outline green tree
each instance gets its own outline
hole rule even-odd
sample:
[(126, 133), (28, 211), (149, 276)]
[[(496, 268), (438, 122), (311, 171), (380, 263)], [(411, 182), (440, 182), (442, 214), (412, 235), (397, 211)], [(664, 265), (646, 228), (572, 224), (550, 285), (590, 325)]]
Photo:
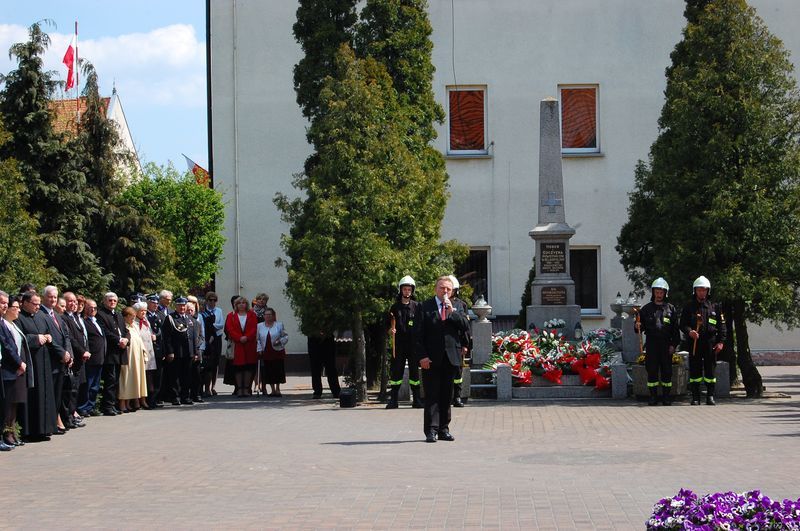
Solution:
[(637, 164), (627, 220), (619, 235), (617, 248), (629, 277), (640, 290), (658, 275), (670, 279), (672, 298), (688, 299), (693, 278), (703, 274), (712, 279), (712, 296), (722, 301), (735, 330), (735, 354), (748, 396), (760, 396), (764, 386), (750, 355), (747, 323), (768, 321), (793, 327), (800, 321), (800, 300), (797, 281), (800, 276), (800, 245), (796, 228), (800, 222), (800, 151), (797, 140), (800, 135), (800, 100), (787, 51), (744, 0), (687, 1), (684, 39), (675, 46), (667, 72), (666, 99), (659, 122), (659, 136), (650, 148), (649, 161)]
[(122, 195), (123, 201), (137, 212), (149, 218), (157, 229), (167, 235), (176, 255), (175, 273), (177, 277), (174, 281), (179, 282), (183, 287), (198, 288), (207, 284), (218, 270), (224, 242), (222, 232), (224, 221), (224, 206), (221, 192), (197, 183), (191, 173), (180, 174), (171, 164), (163, 167), (149, 162), (143, 169), (144, 175), (125, 189)]
[[(404, 270), (416, 274), (432, 261), (435, 249), (409, 248), (419, 240), (418, 235), (431, 229), (420, 224), (414, 198), (426, 188), (426, 176), (415, 154), (405, 142), (410, 123), (408, 115), (403, 112), (384, 66), (371, 58), (357, 59), (348, 45), (343, 45), (337, 58), (335, 75), (327, 79), (320, 94), (320, 114), (311, 124), (308, 135), (316, 150), (317, 161), (308, 173), (295, 177), (294, 186), (307, 194), (305, 199), (291, 201), (281, 195), (276, 196), (276, 204), (292, 227), (289, 235), (282, 238), (282, 245), (290, 260), (286, 265), (288, 276), (286, 293), (306, 335), (320, 329), (329, 330), (352, 328), (355, 341), (355, 379), (362, 401), (366, 394), (364, 324), (382, 315), (386, 308), (386, 291), (391, 290)], [(441, 220), (446, 199), (443, 185), (436, 193), (438, 200), (434, 202)]]
[(39, 224), (40, 241), (48, 264), (55, 272), (51, 280), (63, 288), (95, 293), (103, 291), (108, 284), (109, 275), (103, 273), (96, 255), (86, 242), (87, 223), (83, 191), (85, 180), (78, 163), (76, 154), (60, 135), (53, 130), (51, 113), (49, 107), (50, 99), (58, 83), (51, 72), (44, 71), (42, 57), (50, 42), (49, 37), (37, 22), (29, 28), (29, 41), (11, 45), (10, 56), (17, 61), (19, 67), (1, 78), (5, 85), (0, 95), (0, 115), (12, 137), (0, 149), (0, 159), (15, 158), (25, 183), (25, 204)]
[[(38, 237), (36, 220), (24, 208), (24, 184), (16, 163), (13, 159), (0, 159), (0, 223), (0, 287), (11, 294), (24, 283), (30, 282), (42, 287), (54, 273), (45, 269), (45, 261)], [(0, 149), (11, 137), (0, 120)]]
[(334, 58), (341, 44), (352, 44), (354, 26), (357, 20), (355, 6), (358, 0), (299, 0), (299, 6), (297, 10), (297, 20), (293, 27), (294, 36), (305, 54), (294, 68), (294, 85), (297, 96), (297, 102), (306, 118), (313, 118), (319, 114), (319, 94), (326, 76), (330, 75), (334, 67)]
[(167, 284), (174, 285), (173, 271), (176, 257), (164, 234), (153, 225), (150, 218), (126, 203), (122, 195), (127, 180), (135, 176), (133, 155), (120, 149), (120, 141), (116, 126), (108, 120), (106, 104), (100, 96), (96, 71), (87, 61), (82, 67), (86, 82), (83, 92), (86, 108), (82, 116), (79, 134), (73, 140), (74, 146), (73, 151), (80, 154), (81, 167), (86, 179), (84, 194), (87, 203), (86, 212), (89, 218), (87, 240), (93, 249), (104, 249), (99, 257), (102, 269), (112, 275), (110, 288), (124, 295), (137, 290), (153, 291)]

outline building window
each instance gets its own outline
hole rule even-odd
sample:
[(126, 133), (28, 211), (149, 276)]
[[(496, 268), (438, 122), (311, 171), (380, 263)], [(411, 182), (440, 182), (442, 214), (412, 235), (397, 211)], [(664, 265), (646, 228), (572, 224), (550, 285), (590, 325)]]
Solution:
[(448, 155), (487, 155), (487, 112), (486, 87), (448, 87), (448, 108), (449, 112), (448, 129)]
[(474, 303), (481, 294), (489, 304), (490, 298), (488, 290), (489, 248), (478, 248), (476, 249), (471, 249), (468, 257), (463, 263), (456, 267), (455, 275), (461, 285), (468, 284), (472, 289), (472, 302)]
[(575, 303), (581, 307), (581, 313), (600, 313), (599, 300), (599, 248), (570, 248), (570, 273), (575, 285)]
[(597, 85), (589, 86), (559, 86), (560, 94), (562, 144), (562, 153), (600, 153), (598, 134), (597, 112), (598, 106), (598, 89)]

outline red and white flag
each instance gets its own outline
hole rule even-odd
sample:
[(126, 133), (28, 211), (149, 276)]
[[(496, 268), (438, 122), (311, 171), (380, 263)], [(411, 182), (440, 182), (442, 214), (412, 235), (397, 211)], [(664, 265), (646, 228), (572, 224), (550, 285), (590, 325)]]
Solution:
[(187, 163), (188, 169), (194, 176), (197, 183), (208, 186), (210, 178), (208, 171), (203, 168), (189, 158), (184, 154), (184, 157)]
[(77, 33), (73, 35), (73, 36), (62, 61), (67, 67), (68, 71), (66, 81), (66, 89), (68, 90), (72, 88), (76, 85), (77, 61), (78, 57), (77, 42)]

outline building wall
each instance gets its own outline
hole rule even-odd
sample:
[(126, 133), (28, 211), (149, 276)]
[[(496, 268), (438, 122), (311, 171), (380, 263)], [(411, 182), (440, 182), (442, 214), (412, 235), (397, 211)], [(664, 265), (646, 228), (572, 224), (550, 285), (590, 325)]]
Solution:
[[(483, 85), (487, 86), (489, 157), (447, 159), (451, 195), (441, 236), (490, 249), (490, 302), (498, 314), (516, 314), (533, 255), (533, 242), (527, 233), (537, 222), (539, 100), (558, 95), (559, 84), (599, 84), (598, 116), (601, 156), (563, 158), (566, 220), (577, 231), (570, 245), (600, 247), (600, 315), (583, 323), (586, 329), (608, 324), (609, 306), (618, 291), (626, 294), (630, 289), (614, 247), (627, 207), (636, 161), (645, 158), (656, 135), (670, 53), (684, 28), (683, 0), (637, 1), (529, 0), (429, 0), (434, 44), (434, 92), (446, 109), (448, 85)], [(224, 299), (238, 292), (250, 296), (265, 290), (290, 334), (289, 352), (302, 352), (306, 349), (283, 291), (286, 272), (273, 264), (281, 255), (280, 234), (288, 230), (271, 201), (276, 191), (296, 196), (290, 181), (311, 151), (304, 137), (306, 124), (295, 101), (291, 70), (302, 54), (291, 32), (297, 4), (283, 0), (223, 0), (211, 2), (212, 82), (215, 185), (225, 193), (227, 244), (217, 286)], [(796, 54), (800, 51), (800, 34), (794, 30), (800, 18), (800, 4), (794, 0), (751, 1), (770, 28)], [(776, 334), (771, 327), (753, 330), (753, 348), (800, 349), (800, 333)], [(436, 147), (446, 153), (446, 125), (442, 125)]]

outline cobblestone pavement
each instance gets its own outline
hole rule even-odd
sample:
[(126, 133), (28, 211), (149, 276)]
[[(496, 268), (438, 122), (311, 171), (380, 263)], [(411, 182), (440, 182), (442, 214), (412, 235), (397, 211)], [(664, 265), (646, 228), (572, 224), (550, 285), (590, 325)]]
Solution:
[(506, 406), (490, 401), (472, 401), (465, 409), (456, 409), (451, 427), (456, 442), (423, 443), (422, 412), (405, 406), (388, 412), (377, 404), (342, 410), (328, 394), (321, 400), (312, 400), (308, 377), (290, 377), (283, 398), (236, 399), (226, 392), (204, 404), (88, 419), (86, 428), (0, 454), (0, 473), (6, 488), (0, 520), (1, 528), (191, 528), (344, 529), (399, 528), (642, 529), (653, 503), (685, 486), (699, 493), (758, 488), (773, 498), (800, 497), (800, 466), (797, 460), (800, 424), (800, 367), (761, 367), (768, 390), (792, 393), (792, 398), (723, 400), (718, 407), (651, 407), (631, 401), (516, 401)]

